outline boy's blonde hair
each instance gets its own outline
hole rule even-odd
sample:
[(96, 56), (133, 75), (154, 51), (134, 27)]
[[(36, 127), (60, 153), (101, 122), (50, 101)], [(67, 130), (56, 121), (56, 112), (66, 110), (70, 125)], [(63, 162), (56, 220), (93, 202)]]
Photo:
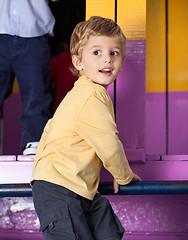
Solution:
[[(70, 48), (71, 56), (76, 55), (80, 60), (82, 57), (82, 51), (84, 46), (87, 42), (90, 36), (102, 36), (102, 35), (111, 37), (116, 36), (117, 36), (120, 42), (123, 59), (125, 54), (126, 38), (118, 24), (112, 20), (107, 18), (105, 18), (98, 16), (92, 16), (86, 21), (81, 22), (77, 24), (72, 34), (70, 41)], [(75, 75), (79, 75), (79, 71), (76, 69), (72, 69)]]

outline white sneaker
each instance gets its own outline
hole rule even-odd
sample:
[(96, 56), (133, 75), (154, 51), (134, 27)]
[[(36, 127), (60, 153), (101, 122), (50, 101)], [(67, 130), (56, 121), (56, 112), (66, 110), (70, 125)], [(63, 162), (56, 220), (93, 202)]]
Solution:
[(23, 152), (23, 155), (36, 155), (36, 153), (39, 142), (31, 142), (27, 143), (27, 144)]

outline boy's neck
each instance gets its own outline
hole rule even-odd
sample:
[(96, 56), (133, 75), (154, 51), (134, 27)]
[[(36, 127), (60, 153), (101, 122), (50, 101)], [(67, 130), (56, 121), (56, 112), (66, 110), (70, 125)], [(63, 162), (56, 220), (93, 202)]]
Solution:
[(87, 75), (81, 75), (80, 73), (80, 78), (83, 77), (87, 77), (85, 78), (89, 79), (94, 83), (99, 85), (103, 87), (107, 90), (107, 89), (109, 85), (104, 85), (97, 83), (92, 79), (86, 76)]

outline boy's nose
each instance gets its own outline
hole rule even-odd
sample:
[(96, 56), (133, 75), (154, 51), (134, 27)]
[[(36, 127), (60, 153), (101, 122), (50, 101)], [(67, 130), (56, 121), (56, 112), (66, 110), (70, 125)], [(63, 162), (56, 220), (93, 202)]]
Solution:
[(104, 62), (107, 63), (111, 63), (112, 61), (112, 60), (110, 56), (106, 56), (104, 59)]

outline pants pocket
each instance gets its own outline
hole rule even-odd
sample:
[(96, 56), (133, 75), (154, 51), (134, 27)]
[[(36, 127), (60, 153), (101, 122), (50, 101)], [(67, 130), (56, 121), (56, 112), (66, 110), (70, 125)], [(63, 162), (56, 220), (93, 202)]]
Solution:
[(41, 228), (40, 226), (40, 231), (42, 231), (43, 235), (46, 240), (54, 239), (73, 240), (78, 240), (78, 238), (74, 231), (72, 224), (71, 218), (69, 212), (68, 207), (62, 207), (64, 208), (59, 208), (52, 210), (44, 215), (40, 220)]

